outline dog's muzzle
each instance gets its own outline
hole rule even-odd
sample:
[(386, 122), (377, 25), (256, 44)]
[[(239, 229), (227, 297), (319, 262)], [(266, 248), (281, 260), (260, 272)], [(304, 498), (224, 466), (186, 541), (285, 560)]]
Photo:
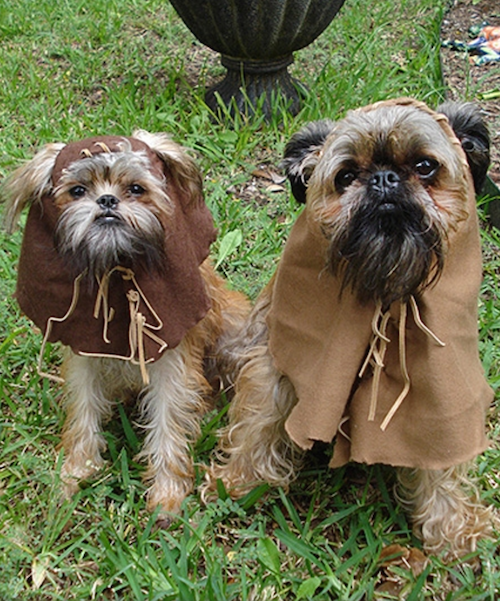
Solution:
[(108, 223), (112, 223), (122, 220), (116, 211), (116, 210), (120, 201), (118, 198), (113, 195), (103, 195), (95, 201), (102, 210), (102, 212), (97, 218), (97, 220), (103, 222)]
[(104, 209), (115, 209), (116, 207), (119, 203), (120, 202), (118, 198), (113, 195), (103, 195), (96, 200), (96, 201), (99, 206)]
[(401, 178), (395, 171), (389, 170), (380, 170), (371, 175), (367, 183), (368, 188), (371, 198), (372, 198), (380, 203), (379, 208), (383, 210), (390, 210), (394, 208), (397, 198), (396, 198), (400, 191), (401, 183)]

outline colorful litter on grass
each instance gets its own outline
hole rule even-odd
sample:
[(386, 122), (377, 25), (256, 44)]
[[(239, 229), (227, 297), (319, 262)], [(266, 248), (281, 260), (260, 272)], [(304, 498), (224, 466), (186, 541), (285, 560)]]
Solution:
[(470, 36), (474, 36), (472, 40), (468, 42), (457, 40), (447, 40), (443, 42), (443, 46), (456, 50), (468, 52), (471, 56), (471, 61), (477, 65), (481, 65), (493, 62), (500, 62), (500, 26), (492, 26), (487, 23), (484, 23), (478, 26), (474, 26), (469, 29)]

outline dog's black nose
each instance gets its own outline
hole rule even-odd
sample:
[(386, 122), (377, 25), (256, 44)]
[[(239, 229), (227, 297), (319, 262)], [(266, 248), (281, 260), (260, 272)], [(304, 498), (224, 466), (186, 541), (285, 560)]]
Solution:
[(391, 170), (381, 170), (373, 174), (368, 181), (369, 187), (375, 192), (381, 196), (394, 191), (398, 187), (401, 182), (399, 175), (395, 172)]
[(105, 209), (113, 209), (117, 206), (119, 202), (118, 198), (112, 195), (106, 194), (107, 195), (103, 195), (96, 200), (97, 204), (101, 207)]

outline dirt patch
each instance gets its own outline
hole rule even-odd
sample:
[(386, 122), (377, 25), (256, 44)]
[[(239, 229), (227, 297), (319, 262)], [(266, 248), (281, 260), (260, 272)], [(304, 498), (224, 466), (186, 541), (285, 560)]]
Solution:
[[(492, 145), (492, 163), (489, 175), (498, 186), (500, 186), (500, 62), (481, 65), (476, 65), (468, 54), (444, 47), (441, 52), (441, 57), (444, 80), (448, 88), (448, 96), (450, 100), (466, 101), (472, 101), (480, 105), (483, 111), (490, 130)], [(459, 40), (465, 42), (470, 41), (474, 36), (469, 33), (470, 28), (487, 22), (491, 25), (500, 26), (500, 5), (498, 0), (455, 0), (443, 20), (441, 32), (442, 40)]]

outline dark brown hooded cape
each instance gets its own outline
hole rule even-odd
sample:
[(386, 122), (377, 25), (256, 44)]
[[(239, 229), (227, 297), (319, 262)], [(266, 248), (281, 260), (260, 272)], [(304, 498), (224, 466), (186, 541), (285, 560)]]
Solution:
[[(139, 297), (138, 308), (156, 336), (171, 348), (177, 346), (188, 330), (198, 323), (210, 309), (210, 303), (199, 268), (216, 236), (212, 218), (201, 193), (196, 199), (178, 185), (169, 168), (149, 146), (139, 139), (112, 136), (95, 138), (69, 144), (62, 149), (56, 159), (51, 181), (55, 189), (65, 168), (75, 161), (86, 157), (86, 149), (94, 156), (108, 148), (112, 152), (122, 152), (121, 144), (126, 140), (131, 144), (131, 150), (144, 152), (150, 161), (150, 169), (156, 176), (166, 180), (166, 190), (175, 211), (168, 217), (160, 217), (165, 233), (163, 271), (161, 275), (141, 264), (131, 266), (135, 279), (143, 294)], [(62, 318), (67, 314), (74, 296), (75, 275), (70, 266), (57, 252), (54, 242), (54, 233), (59, 213), (53, 202), (53, 196), (49, 194), (33, 204), (28, 215), (19, 262), (16, 295), (22, 311), (45, 333), (50, 318)], [(103, 334), (103, 311), (94, 317), (97, 287), (90, 287), (82, 282), (74, 311), (62, 322), (51, 322), (49, 342), (61, 341), (76, 353), (102, 354), (123, 357), (131, 354), (129, 339), (130, 314), (127, 293), (131, 290), (137, 293), (137, 286), (132, 280), (123, 278), (121, 272), (115, 272), (110, 276), (108, 298), (109, 306), (115, 313), (108, 325), (107, 342)], [(145, 335), (144, 340), (145, 360), (157, 360), (166, 346)], [(145, 303), (144, 296), (161, 320), (161, 325)]]
[[(464, 174), (468, 182), (467, 217), (450, 236), (444, 269), (437, 283), (416, 298), (421, 320), (446, 346), (440, 346), (417, 326), (409, 309), (405, 331), (406, 361), (410, 384), (408, 393), (384, 430), (380, 427), (405, 385), (401, 371), (398, 328), (400, 304), (394, 302), (387, 328), (388, 344), (377, 393), (376, 413), (372, 422), (368, 419), (373, 383), (373, 372), (369, 370), (359, 379), (359, 373), (373, 336), (372, 327), (375, 305), (361, 306), (348, 290), (339, 295), (341, 282), (327, 270), (327, 242), (306, 207), (293, 227), (277, 271), (268, 323), (270, 335), (270, 348), (277, 368), (289, 378), (294, 386), (298, 400), (286, 423), (286, 429), (292, 440), (302, 449), (310, 449), (315, 441), (329, 442), (336, 438), (331, 466), (336, 467), (351, 461), (433, 469), (446, 468), (469, 460), (486, 448), (485, 415), (492, 398), (492, 392), (485, 379), (478, 352), (477, 300), (482, 274), (482, 261), (474, 192), (469, 171), (463, 154)], [(463, 155), (461, 148), (448, 123), (440, 123)]]

